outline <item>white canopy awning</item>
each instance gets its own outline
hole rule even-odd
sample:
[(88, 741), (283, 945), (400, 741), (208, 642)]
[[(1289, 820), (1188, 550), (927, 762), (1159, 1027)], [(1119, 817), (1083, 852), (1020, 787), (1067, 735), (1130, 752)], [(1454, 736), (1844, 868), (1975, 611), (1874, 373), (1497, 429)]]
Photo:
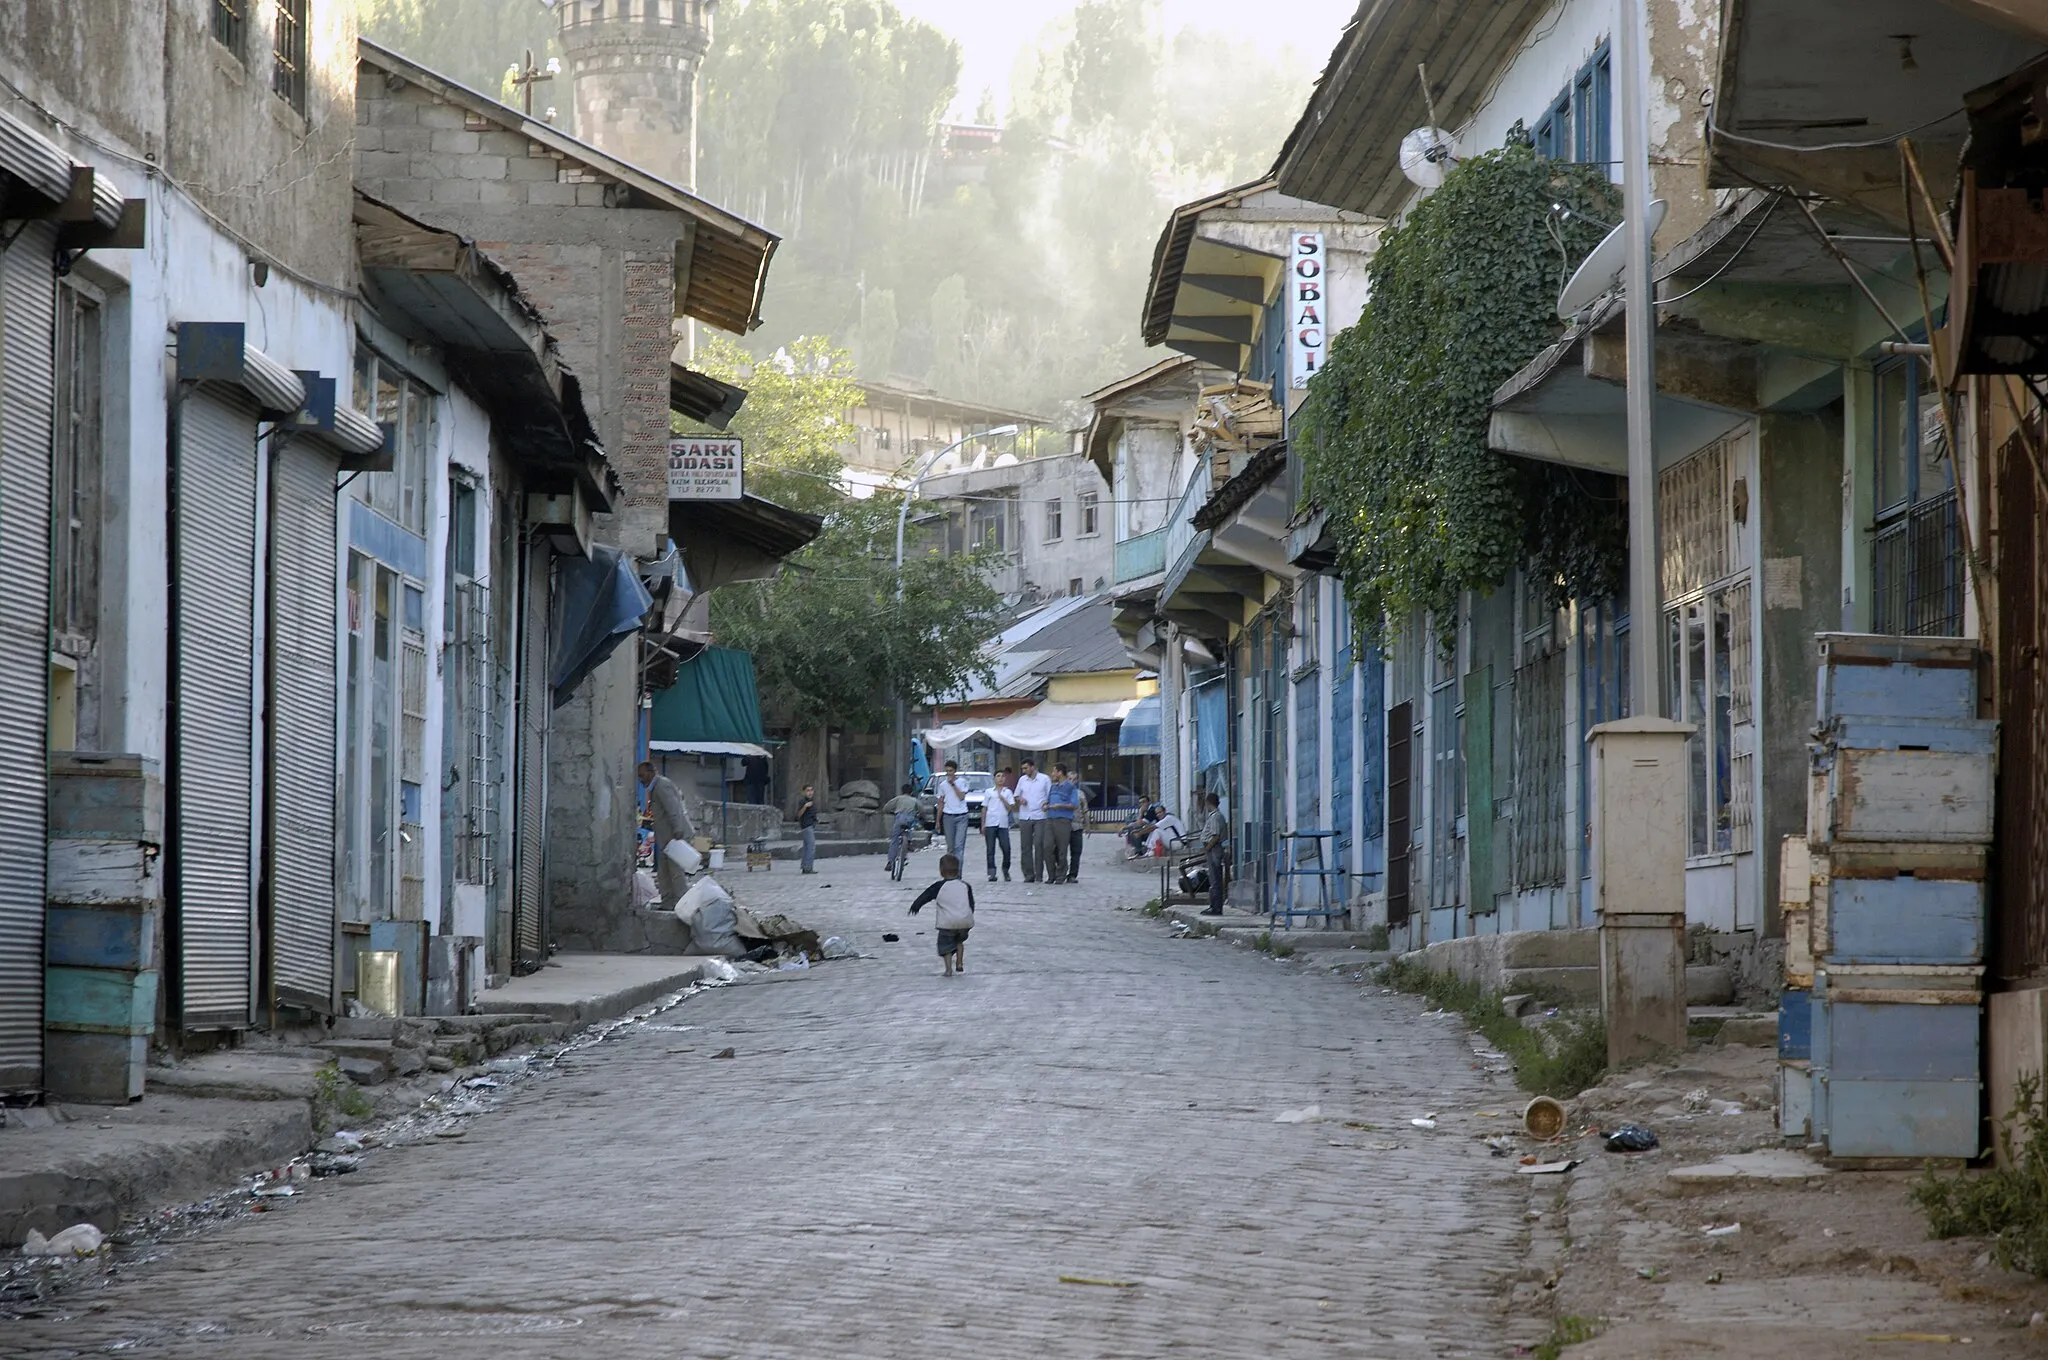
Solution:
[(1140, 702), (1135, 699), (1086, 703), (1041, 702), (1033, 708), (1004, 717), (981, 720), (968, 720), (925, 731), (926, 741), (941, 749), (953, 747), (980, 733), (999, 745), (1022, 751), (1043, 752), (1056, 750), (1093, 734), (1100, 722), (1120, 720)]
[(771, 757), (770, 751), (760, 745), (744, 742), (678, 742), (653, 740), (648, 743), (649, 751), (667, 754), (687, 754), (729, 757)]

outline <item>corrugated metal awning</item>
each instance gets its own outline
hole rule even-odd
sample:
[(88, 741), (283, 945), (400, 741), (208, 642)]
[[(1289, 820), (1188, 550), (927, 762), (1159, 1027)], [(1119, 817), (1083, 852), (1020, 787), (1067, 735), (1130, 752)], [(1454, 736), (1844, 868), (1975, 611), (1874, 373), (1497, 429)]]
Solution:
[(0, 168), (60, 208), (81, 197), (90, 201), (75, 204), (79, 212), (110, 231), (120, 224), (124, 207), (122, 195), (113, 180), (95, 169), (75, 161), (54, 143), (11, 114), (0, 109)]

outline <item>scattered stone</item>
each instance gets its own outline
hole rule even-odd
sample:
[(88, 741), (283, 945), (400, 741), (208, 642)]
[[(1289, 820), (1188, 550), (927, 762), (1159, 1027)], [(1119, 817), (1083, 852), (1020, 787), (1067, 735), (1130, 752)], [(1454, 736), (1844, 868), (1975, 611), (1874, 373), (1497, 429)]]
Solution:
[(389, 1077), (385, 1064), (370, 1059), (350, 1056), (343, 1056), (336, 1060), (340, 1071), (358, 1086), (374, 1086), (383, 1084)]
[(453, 1059), (438, 1053), (429, 1053), (424, 1060), (427, 1068), (435, 1072), (444, 1073), (454, 1070), (457, 1065)]
[(415, 1049), (399, 1049), (394, 1053), (393, 1070), (398, 1077), (408, 1077), (417, 1074), (425, 1068), (426, 1062), (422, 1054)]

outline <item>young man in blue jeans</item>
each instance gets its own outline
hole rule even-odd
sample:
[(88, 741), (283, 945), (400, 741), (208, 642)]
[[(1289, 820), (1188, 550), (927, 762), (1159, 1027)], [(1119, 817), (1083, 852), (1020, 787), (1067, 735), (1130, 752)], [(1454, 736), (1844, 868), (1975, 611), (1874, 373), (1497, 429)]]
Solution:
[(1063, 764), (1056, 764), (1046, 804), (1046, 822), (1044, 856), (1047, 883), (1061, 883), (1069, 881), (1069, 857), (1072, 832), (1079, 803), (1079, 791)]

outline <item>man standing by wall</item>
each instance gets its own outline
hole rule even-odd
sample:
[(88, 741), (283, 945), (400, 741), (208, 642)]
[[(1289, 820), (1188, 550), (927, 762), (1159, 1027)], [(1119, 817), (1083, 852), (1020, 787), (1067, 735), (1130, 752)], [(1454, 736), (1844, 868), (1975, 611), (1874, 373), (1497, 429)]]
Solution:
[(1011, 770), (1005, 767), (996, 774), (994, 785), (988, 793), (983, 804), (983, 829), (987, 850), (988, 882), (995, 882), (997, 874), (997, 848), (1000, 843), (1002, 854), (1001, 870), (1004, 881), (1010, 881), (1012, 852), (1010, 827), (1015, 816), (1016, 794), (1010, 786)]
[(957, 858), (963, 855), (969, 819), (969, 806), (966, 800), (965, 791), (959, 780), (959, 768), (956, 761), (948, 760), (944, 765), (938, 789), (940, 823), (948, 851)]
[(664, 853), (669, 842), (694, 838), (695, 830), (679, 788), (650, 761), (643, 761), (638, 768), (639, 777), (646, 790), (646, 805), (652, 821), (657, 879), (662, 906), (672, 907), (685, 890), (685, 876), (681, 867)]
[(1022, 868), (1025, 882), (1038, 882), (1044, 870), (1046, 833), (1047, 829), (1046, 810), (1051, 784), (1050, 778), (1037, 770), (1035, 762), (1027, 758), (1021, 763), (1022, 772), (1017, 782), (1017, 823), (1021, 844)]
[(811, 874), (815, 872), (814, 865), (816, 846), (817, 809), (814, 786), (808, 784), (803, 787), (798, 814), (798, 822), (802, 837), (801, 874)]
[(1206, 797), (1207, 814), (1203, 824), (1201, 839), (1206, 858), (1206, 869), (1208, 876), (1209, 905), (1201, 914), (1212, 916), (1222, 916), (1225, 887), (1225, 868), (1228, 825), (1220, 809), (1220, 796), (1212, 791)]
[(1047, 818), (1043, 835), (1045, 843), (1044, 862), (1047, 883), (1061, 883), (1068, 881), (1068, 859), (1078, 800), (1078, 790), (1064, 765), (1055, 765), (1046, 807)]

